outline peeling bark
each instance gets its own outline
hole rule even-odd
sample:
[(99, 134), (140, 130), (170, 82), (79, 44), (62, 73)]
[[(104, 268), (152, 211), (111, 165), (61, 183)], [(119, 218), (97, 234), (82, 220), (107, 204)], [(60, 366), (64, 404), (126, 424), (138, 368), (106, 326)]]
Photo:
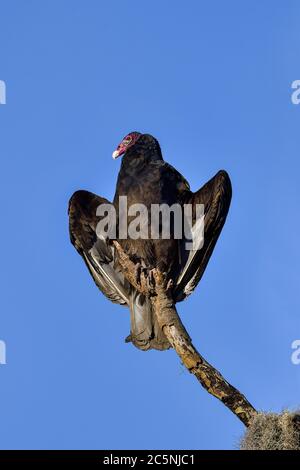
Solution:
[(135, 265), (123, 251), (118, 242), (113, 241), (119, 255), (119, 261), (123, 271), (124, 275), (133, 286), (142, 293), (150, 296), (158, 322), (165, 335), (185, 366), (197, 379), (206, 390), (221, 401), (226, 406), (248, 427), (252, 419), (257, 413), (257, 412), (244, 395), (240, 393), (237, 389), (227, 382), (217, 369), (216, 369), (203, 358), (193, 345), (190, 337), (181, 321), (172, 298), (172, 284), (168, 283), (164, 274), (157, 270), (153, 270), (153, 274), (155, 283), (155, 294), (148, 292), (146, 282), (138, 283), (135, 278)]

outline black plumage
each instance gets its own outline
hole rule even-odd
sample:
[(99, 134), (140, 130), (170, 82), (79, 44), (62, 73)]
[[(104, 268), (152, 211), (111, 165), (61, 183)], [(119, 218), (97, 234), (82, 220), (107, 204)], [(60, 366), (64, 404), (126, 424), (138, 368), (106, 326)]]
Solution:
[[(204, 204), (204, 244), (200, 250), (187, 251), (185, 238), (174, 239), (171, 226), (171, 239), (118, 239), (123, 249), (135, 263), (140, 264), (147, 273), (155, 267), (167, 273), (174, 283), (173, 297), (175, 302), (181, 301), (193, 291), (203, 274), (226, 219), (231, 199), (231, 183), (228, 175), (224, 170), (220, 171), (198, 191), (193, 193), (184, 177), (175, 169), (164, 161), (158, 141), (149, 134), (132, 133), (124, 138), (125, 146), (122, 151), (124, 154), (117, 182), (116, 191), (113, 203), (118, 213), (120, 196), (127, 196), (127, 206), (142, 202), (150, 212), (151, 205), (164, 203), (170, 206), (175, 203), (180, 205), (191, 204), (193, 208), (193, 222), (196, 223), (194, 207), (198, 204)], [(137, 292), (124, 277), (118, 262), (117, 254), (110, 240), (97, 237), (96, 228), (99, 218), (96, 214), (97, 207), (101, 204), (109, 202), (105, 199), (86, 191), (76, 191), (69, 201), (69, 222), (71, 242), (83, 258), (95, 282), (102, 292), (113, 302), (129, 306), (131, 314), (131, 333), (128, 339), (139, 348), (145, 350), (152, 348), (159, 349), (168, 349), (170, 345), (157, 324), (152, 311), (150, 300)], [(193, 234), (195, 240), (199, 234), (195, 223)], [(132, 221), (133, 217), (128, 217), (128, 225)], [(151, 234), (149, 217), (149, 234)]]

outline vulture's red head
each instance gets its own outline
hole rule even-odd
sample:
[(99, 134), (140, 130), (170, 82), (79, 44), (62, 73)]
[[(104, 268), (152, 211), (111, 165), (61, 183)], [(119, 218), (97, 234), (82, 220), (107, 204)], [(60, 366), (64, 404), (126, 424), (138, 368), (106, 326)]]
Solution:
[(122, 155), (131, 147), (135, 144), (142, 134), (138, 132), (131, 132), (124, 137), (121, 142), (118, 146), (116, 150), (113, 152), (112, 157), (115, 159)]

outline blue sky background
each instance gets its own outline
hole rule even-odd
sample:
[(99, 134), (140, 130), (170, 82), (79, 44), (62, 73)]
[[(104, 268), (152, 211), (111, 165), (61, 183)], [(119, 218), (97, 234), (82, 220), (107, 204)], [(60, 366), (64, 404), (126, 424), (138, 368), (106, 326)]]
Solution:
[(230, 172), (234, 191), (230, 214), (204, 278), (193, 296), (178, 306), (183, 319), (198, 349), (259, 409), (280, 411), (284, 407), (299, 406), (300, 367), (291, 364), (291, 341), (300, 338), (299, 161), (299, 134), (300, 106), (291, 104), (291, 82), (300, 78), (300, 4), (296, 1), (163, 1), (29, 0), (0, 0), (0, 78), (7, 84), (7, 104), (0, 106), (1, 199), (1, 267), (0, 338), (7, 343), (7, 365), (0, 365), (0, 448), (66, 448), (235, 449), (244, 426), (216, 399), (208, 395), (184, 369), (173, 351), (144, 353), (123, 342), (129, 331), (128, 310), (110, 303), (95, 287), (84, 265), (68, 240), (67, 200), (76, 189), (85, 188), (112, 199), (120, 163), (112, 160), (111, 154), (125, 133), (134, 130), (151, 133), (160, 140), (165, 159), (185, 175), (195, 191), (221, 167)]

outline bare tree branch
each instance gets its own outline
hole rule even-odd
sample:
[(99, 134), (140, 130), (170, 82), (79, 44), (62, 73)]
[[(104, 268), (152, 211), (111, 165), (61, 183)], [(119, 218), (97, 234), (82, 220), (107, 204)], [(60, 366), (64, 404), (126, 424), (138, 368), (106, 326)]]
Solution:
[[(150, 295), (158, 322), (165, 335), (185, 366), (197, 379), (206, 390), (221, 401), (226, 406), (248, 427), (252, 419), (257, 413), (257, 412), (243, 394), (225, 380), (218, 370), (208, 363), (200, 354), (193, 345), (191, 339), (182, 323), (178, 314), (172, 298), (172, 286), (167, 283), (165, 275), (157, 270), (153, 270), (155, 285), (155, 295)], [(114, 241), (114, 244), (118, 252), (120, 265), (127, 280), (139, 291), (145, 295), (147, 291), (146, 282), (141, 285), (137, 282), (134, 274), (135, 270), (135, 265), (124, 252), (118, 242)], [(147, 293), (149, 296), (149, 289)]]

